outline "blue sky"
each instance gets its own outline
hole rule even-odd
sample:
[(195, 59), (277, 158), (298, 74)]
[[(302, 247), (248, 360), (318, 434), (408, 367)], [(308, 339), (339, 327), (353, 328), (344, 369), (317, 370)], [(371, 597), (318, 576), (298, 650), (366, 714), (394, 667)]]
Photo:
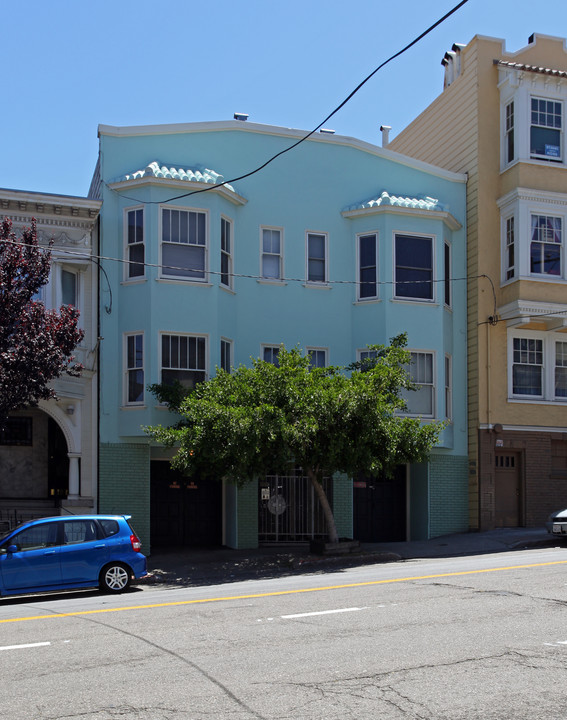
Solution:
[[(90, 3), (84, 0), (1, 0), (3, 112), (0, 116), (0, 187), (86, 196), (98, 153), (97, 126), (157, 124), (232, 119), (234, 111), (249, 113), (251, 121), (309, 130), (316, 126), (364, 77), (456, 5), (459, 0), (404, 0), (286, 0), (282, 3), (268, 0), (99, 0)], [(327, 125), (338, 133), (380, 144), (380, 124), (391, 125), (393, 137), (442, 91), (443, 71), (439, 61), (454, 42), (467, 43), (476, 33), (505, 39), (508, 52), (523, 48), (532, 32), (567, 37), (567, 1), (557, 0), (471, 0), (411, 50), (378, 73)]]

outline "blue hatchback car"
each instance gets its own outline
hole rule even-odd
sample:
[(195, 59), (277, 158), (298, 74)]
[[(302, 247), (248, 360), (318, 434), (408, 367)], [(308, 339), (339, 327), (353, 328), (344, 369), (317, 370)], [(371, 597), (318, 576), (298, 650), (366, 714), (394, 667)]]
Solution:
[(47, 517), (24, 523), (0, 537), (0, 596), (39, 592), (94, 587), (98, 586), (103, 592), (118, 593), (127, 589), (133, 580), (144, 577), (147, 573), (146, 557), (141, 553), (141, 542), (129, 523), (130, 515), (85, 515), (68, 517)]

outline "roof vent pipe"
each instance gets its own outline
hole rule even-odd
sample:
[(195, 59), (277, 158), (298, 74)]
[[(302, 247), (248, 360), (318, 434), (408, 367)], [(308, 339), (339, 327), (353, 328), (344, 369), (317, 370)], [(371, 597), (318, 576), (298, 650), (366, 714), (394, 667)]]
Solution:
[(235, 120), (246, 121), (248, 121), (247, 120), (249, 116), (248, 114), (235, 112), (233, 117), (234, 117)]
[(389, 133), (391, 129), (391, 126), (381, 125), (380, 130), (382, 134), (382, 147), (385, 148), (388, 146), (389, 142)]

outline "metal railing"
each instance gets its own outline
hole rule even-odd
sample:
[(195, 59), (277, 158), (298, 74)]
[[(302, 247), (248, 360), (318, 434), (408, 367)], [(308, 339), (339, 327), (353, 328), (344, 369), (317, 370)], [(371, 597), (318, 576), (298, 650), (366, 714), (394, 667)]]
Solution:
[[(259, 481), (259, 516), (258, 539), (261, 544), (280, 543), (304, 543), (313, 539), (325, 537), (327, 532), (324, 514), (309, 478), (304, 476), (299, 469), (294, 475), (269, 475)], [(332, 508), (332, 478), (324, 478), (323, 486)]]

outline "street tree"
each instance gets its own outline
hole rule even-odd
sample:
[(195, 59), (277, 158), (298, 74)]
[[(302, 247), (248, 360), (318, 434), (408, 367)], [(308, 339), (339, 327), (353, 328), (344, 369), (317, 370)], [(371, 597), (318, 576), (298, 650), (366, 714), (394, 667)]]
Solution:
[(74, 376), (80, 375), (83, 366), (74, 362), (73, 351), (83, 337), (83, 331), (78, 328), (79, 311), (74, 307), (66, 305), (57, 310), (48, 310), (43, 303), (35, 299), (39, 289), (48, 282), (51, 263), (51, 251), (39, 245), (35, 221), (18, 236), (13, 230), (11, 221), (5, 218), (0, 225), (0, 427), (4, 423), (9, 412), (27, 406), (35, 406), (40, 399), (56, 398), (56, 392), (48, 383), (64, 373)]
[(180, 413), (180, 420), (175, 426), (146, 428), (148, 434), (161, 443), (177, 449), (171, 464), (187, 475), (214, 479), (225, 478), (240, 485), (266, 474), (288, 472), (291, 464), (300, 466), (311, 482), (324, 512), (329, 540), (337, 543), (338, 535), (332, 510), (323, 487), (323, 478), (340, 472), (352, 478), (359, 473), (370, 475), (390, 472), (400, 463), (425, 461), (437, 439), (442, 426), (438, 424), (422, 424), (419, 419), (399, 415), (407, 407), (401, 391), (414, 388), (406, 370), (411, 356), (405, 348), (406, 336), (402, 335), (392, 339), (390, 346), (370, 346), (372, 359), (347, 367), (314, 368), (297, 348), (290, 350), (280, 347), (277, 365), (256, 359), (250, 367), (241, 366), (229, 373), (218, 368), (215, 377), (199, 384), (188, 395), (159, 385), (151, 388), (158, 397)]

